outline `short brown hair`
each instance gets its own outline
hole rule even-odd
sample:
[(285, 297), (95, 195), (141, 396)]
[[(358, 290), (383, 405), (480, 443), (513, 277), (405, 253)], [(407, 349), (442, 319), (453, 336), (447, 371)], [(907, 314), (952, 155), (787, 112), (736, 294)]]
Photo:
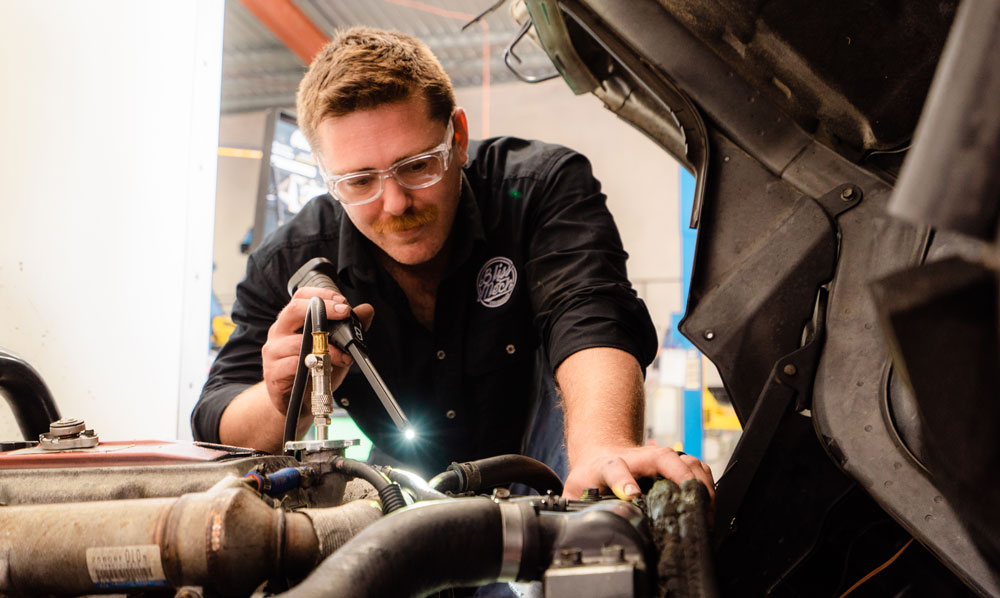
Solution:
[(340, 31), (317, 55), (300, 84), (297, 95), (297, 108), (299, 125), (314, 150), (318, 149), (317, 131), (321, 122), (328, 117), (343, 116), (356, 111), (370, 109), (408, 99), (414, 92), (421, 91), (427, 99), (431, 118), (445, 123), (455, 108), (455, 97), (450, 79), (437, 59), (422, 41), (401, 32), (363, 27), (356, 27)]

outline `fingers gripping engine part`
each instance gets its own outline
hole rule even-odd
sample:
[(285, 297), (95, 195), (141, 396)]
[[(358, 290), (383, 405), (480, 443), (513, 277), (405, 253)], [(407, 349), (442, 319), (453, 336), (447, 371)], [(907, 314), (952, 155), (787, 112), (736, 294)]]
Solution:
[[(407, 418), (372, 363), (368, 356), (363, 337), (363, 328), (360, 321), (352, 311), (348, 319), (331, 322), (330, 336), (335, 344), (342, 350), (350, 354), (379, 398), (390, 417), (399, 430), (409, 437), (413, 436), (413, 431)], [(334, 282), (336, 274), (334, 265), (324, 258), (313, 258), (301, 267), (288, 281), (288, 293), (293, 296), (299, 288), (312, 287), (326, 289), (344, 295)]]

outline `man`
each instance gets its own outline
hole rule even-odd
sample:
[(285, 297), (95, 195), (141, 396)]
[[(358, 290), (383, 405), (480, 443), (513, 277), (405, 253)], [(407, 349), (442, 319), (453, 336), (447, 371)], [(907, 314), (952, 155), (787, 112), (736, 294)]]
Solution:
[[(609, 488), (622, 499), (639, 494), (636, 477), (660, 474), (678, 482), (695, 477), (712, 489), (711, 472), (698, 460), (665, 448), (642, 447), (643, 369), (653, 357), (657, 343), (647, 311), (627, 282), (624, 250), (586, 158), (565, 148), (509, 138), (470, 142), (465, 112), (456, 106), (451, 84), (439, 63), (420, 41), (399, 33), (357, 28), (340, 33), (316, 58), (298, 89), (298, 116), (331, 193), (314, 200), (251, 255), (232, 313), (238, 328), (219, 355), (192, 418), (196, 438), (274, 451), (280, 450), (284, 418), (299, 353), (302, 326), (310, 296), (324, 298), (329, 319), (345, 319), (351, 308), (368, 325), (366, 342), (373, 361), (420, 435), (413, 442), (402, 439), (349, 356), (331, 347), (336, 397), (381, 452), (426, 475), (439, 472), (450, 462), (520, 451), (535, 399), (531, 390), (547, 364), (554, 370), (565, 413), (565, 442), (570, 468), (564, 494), (576, 498), (587, 487)], [(341, 295), (318, 289), (300, 289), (289, 302), (285, 285), (297, 268), (313, 257), (326, 257), (336, 265)]]

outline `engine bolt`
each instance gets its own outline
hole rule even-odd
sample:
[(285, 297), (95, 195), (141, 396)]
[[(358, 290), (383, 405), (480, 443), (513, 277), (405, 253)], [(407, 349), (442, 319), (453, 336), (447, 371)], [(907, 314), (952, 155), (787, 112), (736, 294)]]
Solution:
[(562, 565), (577, 565), (582, 563), (582, 551), (578, 548), (562, 548), (559, 553), (559, 560)]
[(605, 563), (617, 563), (624, 562), (625, 558), (625, 553), (624, 548), (620, 545), (615, 544), (602, 547), (601, 554), (601, 560)]

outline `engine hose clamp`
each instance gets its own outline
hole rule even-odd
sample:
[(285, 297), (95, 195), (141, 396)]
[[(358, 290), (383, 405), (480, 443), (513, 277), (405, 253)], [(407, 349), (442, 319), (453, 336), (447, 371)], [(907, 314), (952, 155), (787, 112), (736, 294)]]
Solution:
[(520, 568), (524, 546), (524, 536), (523, 515), (519, 504), (503, 501), (497, 501), (500, 511), (502, 531), (503, 556), (498, 581), (517, 581)]

